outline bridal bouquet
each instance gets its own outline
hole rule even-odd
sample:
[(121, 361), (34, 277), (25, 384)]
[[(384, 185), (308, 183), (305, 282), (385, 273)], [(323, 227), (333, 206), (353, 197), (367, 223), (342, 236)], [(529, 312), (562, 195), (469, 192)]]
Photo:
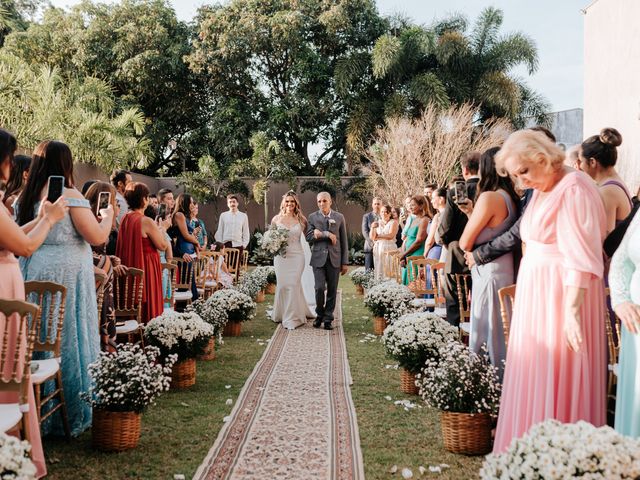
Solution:
[[(163, 357), (166, 358), (173, 354), (177, 354), (179, 361), (195, 357), (201, 354), (211, 338), (214, 334), (214, 327), (205, 321), (194, 311), (180, 313), (172, 311), (165, 311), (159, 316), (152, 319), (146, 326), (144, 334), (146, 342), (150, 345), (158, 347)], [(229, 290), (220, 290), (224, 292)]]
[(264, 252), (272, 257), (278, 255), (285, 257), (288, 244), (289, 230), (283, 226), (275, 225), (271, 225), (268, 230), (265, 231), (264, 234), (256, 233), (256, 239), (260, 249)]
[(582, 421), (572, 424), (563, 424), (556, 420), (547, 420), (531, 427), (525, 435), (513, 441), (505, 453), (488, 455), (480, 471), (480, 479), (505, 479), (556, 480), (572, 478), (607, 479), (640, 479), (640, 440), (623, 436), (607, 426), (597, 428), (589, 423)]
[(0, 432), (0, 479), (23, 480), (35, 480), (37, 471), (35, 466), (27, 454), (31, 448), (27, 441), (21, 441), (14, 437)]

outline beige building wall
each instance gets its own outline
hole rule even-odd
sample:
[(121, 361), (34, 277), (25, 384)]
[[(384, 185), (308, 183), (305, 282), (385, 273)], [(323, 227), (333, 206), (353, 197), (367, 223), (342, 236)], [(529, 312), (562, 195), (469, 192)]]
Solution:
[(612, 126), (618, 129), (624, 138), (619, 151), (618, 171), (634, 191), (640, 186), (640, 0), (596, 0), (585, 9), (584, 21), (584, 137), (596, 134), (604, 127)]

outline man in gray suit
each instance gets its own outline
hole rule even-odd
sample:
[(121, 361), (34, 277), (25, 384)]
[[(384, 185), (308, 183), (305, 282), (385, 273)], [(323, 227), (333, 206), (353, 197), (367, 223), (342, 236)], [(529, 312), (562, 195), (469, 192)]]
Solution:
[[(336, 300), (339, 277), (347, 272), (348, 260), (348, 244), (345, 219), (343, 215), (330, 209), (332, 201), (330, 194), (326, 192), (321, 192), (316, 196), (319, 210), (309, 215), (306, 233), (306, 238), (311, 246), (311, 257), (310, 264), (313, 268), (315, 284), (316, 310), (316, 319), (313, 326), (318, 329), (324, 323), (324, 330), (331, 330)], [(325, 300), (325, 289), (327, 293)]]
[(380, 220), (380, 210), (382, 206), (382, 202), (380, 198), (374, 197), (372, 201), (372, 211), (364, 214), (362, 220), (362, 234), (364, 238), (364, 242), (365, 270), (374, 270), (373, 247), (373, 242), (370, 237), (371, 225)]

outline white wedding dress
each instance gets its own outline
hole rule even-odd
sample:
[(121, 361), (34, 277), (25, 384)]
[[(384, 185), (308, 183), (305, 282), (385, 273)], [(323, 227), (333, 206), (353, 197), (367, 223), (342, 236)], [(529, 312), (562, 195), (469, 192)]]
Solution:
[(288, 244), (285, 257), (278, 255), (274, 260), (277, 282), (272, 318), (273, 322), (282, 323), (283, 327), (292, 330), (306, 323), (307, 319), (314, 318), (315, 299), (313, 273), (309, 265), (310, 249), (304, 237), (301, 224), (297, 223), (291, 227), (281, 224), (277, 224), (289, 229)]

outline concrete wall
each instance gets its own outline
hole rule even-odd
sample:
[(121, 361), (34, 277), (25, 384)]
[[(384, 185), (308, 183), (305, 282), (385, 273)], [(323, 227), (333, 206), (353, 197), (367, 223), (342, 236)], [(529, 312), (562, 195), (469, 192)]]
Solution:
[[(551, 113), (551, 125), (550, 129), (556, 137), (558, 143), (567, 148), (582, 142), (583, 138), (583, 110), (579, 108)], [(533, 118), (527, 122), (526, 127), (532, 127), (538, 124)]]
[[(332, 207), (344, 215), (347, 223), (348, 232), (360, 232), (361, 222), (364, 211), (359, 205), (347, 204), (339, 196)], [(225, 199), (221, 199), (215, 204), (199, 204), (199, 216), (205, 223), (208, 232), (215, 233), (219, 214), (227, 209)], [(83, 164), (74, 164), (74, 173), (76, 184), (80, 189), (84, 182), (91, 179), (95, 179), (108, 182), (110, 177), (95, 166)], [(176, 186), (176, 179), (168, 177), (162, 178), (155, 178), (137, 174), (133, 174), (134, 181), (139, 181), (145, 183), (152, 193), (164, 188), (168, 188), (174, 191), (174, 195), (181, 193), (185, 190)], [(280, 203), (284, 194), (290, 189), (286, 183), (272, 185), (267, 199), (268, 207), (268, 221), (279, 212)], [(246, 206), (241, 204), (240, 209), (247, 212), (249, 219), (249, 226), (252, 233), (256, 227), (264, 229), (264, 206), (258, 204), (254, 201), (250, 201)], [(298, 193), (298, 196), (305, 216), (317, 209), (316, 200), (316, 193), (312, 192)], [(322, 181), (321, 177), (298, 177), (295, 191), (300, 192), (305, 181), (316, 178)], [(250, 179), (245, 179), (246, 183), (251, 187), (254, 182)]]
[(634, 191), (640, 184), (640, 29), (638, 25), (640, 18), (640, 0), (597, 0), (585, 9), (584, 22), (584, 132), (585, 137), (596, 134), (604, 127), (616, 127), (623, 136), (623, 142), (619, 150), (618, 171)]

